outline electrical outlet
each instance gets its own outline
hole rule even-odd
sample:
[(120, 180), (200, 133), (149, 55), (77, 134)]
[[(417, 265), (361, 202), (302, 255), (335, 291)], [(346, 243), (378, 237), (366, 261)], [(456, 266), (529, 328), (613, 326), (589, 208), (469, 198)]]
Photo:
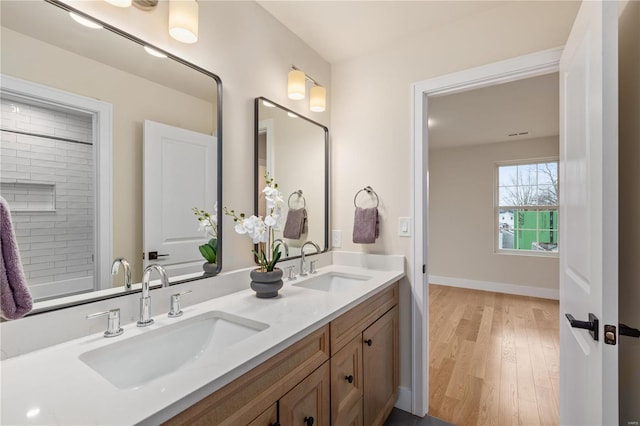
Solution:
[(411, 219), (408, 217), (399, 217), (398, 222), (398, 235), (404, 237), (410, 237), (411, 235)]
[(340, 230), (332, 230), (332, 248), (337, 248), (341, 247), (342, 241), (342, 231)]

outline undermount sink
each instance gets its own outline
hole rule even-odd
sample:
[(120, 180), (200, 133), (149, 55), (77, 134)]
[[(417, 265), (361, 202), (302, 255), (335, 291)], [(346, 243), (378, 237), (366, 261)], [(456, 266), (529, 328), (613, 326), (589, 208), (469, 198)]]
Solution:
[(214, 353), (241, 341), (268, 328), (267, 324), (219, 311), (212, 311), (189, 319), (167, 326), (81, 354), (79, 359), (119, 389), (131, 389), (140, 387), (156, 379), (179, 370), (208, 353)]
[(341, 291), (348, 290), (361, 285), (364, 282), (372, 278), (369, 276), (343, 273), (331, 272), (311, 278), (299, 283), (293, 284), (295, 286), (328, 292)]

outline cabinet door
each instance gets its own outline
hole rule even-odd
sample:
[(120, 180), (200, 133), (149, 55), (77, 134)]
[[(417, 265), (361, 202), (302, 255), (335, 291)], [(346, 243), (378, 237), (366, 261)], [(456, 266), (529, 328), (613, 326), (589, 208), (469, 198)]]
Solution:
[(271, 406), (266, 410), (258, 417), (248, 424), (248, 426), (276, 426), (279, 424), (278, 422), (277, 403)]
[(281, 398), (279, 402), (280, 412), (280, 425), (285, 426), (330, 426), (330, 371), (329, 362), (326, 362)]
[(398, 309), (397, 305), (390, 310), (363, 332), (363, 374), (364, 394), (363, 401), (364, 425), (382, 425), (396, 402), (398, 391), (399, 372), (398, 367)]
[(362, 336), (358, 336), (331, 357), (331, 414), (332, 420), (331, 424), (335, 426), (344, 425), (355, 425), (354, 419), (359, 419), (362, 426), (362, 397), (363, 393), (362, 366)]

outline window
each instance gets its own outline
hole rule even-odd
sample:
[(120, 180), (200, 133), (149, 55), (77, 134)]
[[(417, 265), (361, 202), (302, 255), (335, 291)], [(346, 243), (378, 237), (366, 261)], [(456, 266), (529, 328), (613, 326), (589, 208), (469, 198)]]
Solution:
[(534, 254), (551, 253), (558, 253), (558, 160), (548, 160), (547, 161), (497, 165), (497, 204), (496, 211), (497, 237), (498, 241), (496, 245), (499, 251)]

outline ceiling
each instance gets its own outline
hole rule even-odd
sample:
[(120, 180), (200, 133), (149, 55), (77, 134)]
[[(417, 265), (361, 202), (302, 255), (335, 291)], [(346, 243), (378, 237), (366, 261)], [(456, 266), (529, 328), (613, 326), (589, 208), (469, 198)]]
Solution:
[(366, 54), (386, 46), (390, 46), (407, 37), (443, 26), (469, 15), (506, 4), (505, 1), (333, 1), (312, 1), (300, 0), (280, 1), (258, 0), (257, 2), (273, 16), (325, 59), (333, 64)]
[[(459, 19), (510, 3), (506, 1), (420, 1), (319, 1), (293, 0), (283, 1), (257, 0), (260, 5), (331, 64), (340, 63), (400, 43), (405, 39), (448, 24)], [(480, 144), (559, 135), (558, 88), (558, 77), (557, 73), (430, 99), (429, 108), (429, 144), (432, 149)], [(527, 132), (523, 135), (507, 136), (511, 134)]]
[(429, 121), (429, 147), (433, 149), (473, 145), (554, 136), (559, 135), (559, 87), (558, 72), (537, 77), (529, 78), (507, 83), (429, 99), (428, 107)]

